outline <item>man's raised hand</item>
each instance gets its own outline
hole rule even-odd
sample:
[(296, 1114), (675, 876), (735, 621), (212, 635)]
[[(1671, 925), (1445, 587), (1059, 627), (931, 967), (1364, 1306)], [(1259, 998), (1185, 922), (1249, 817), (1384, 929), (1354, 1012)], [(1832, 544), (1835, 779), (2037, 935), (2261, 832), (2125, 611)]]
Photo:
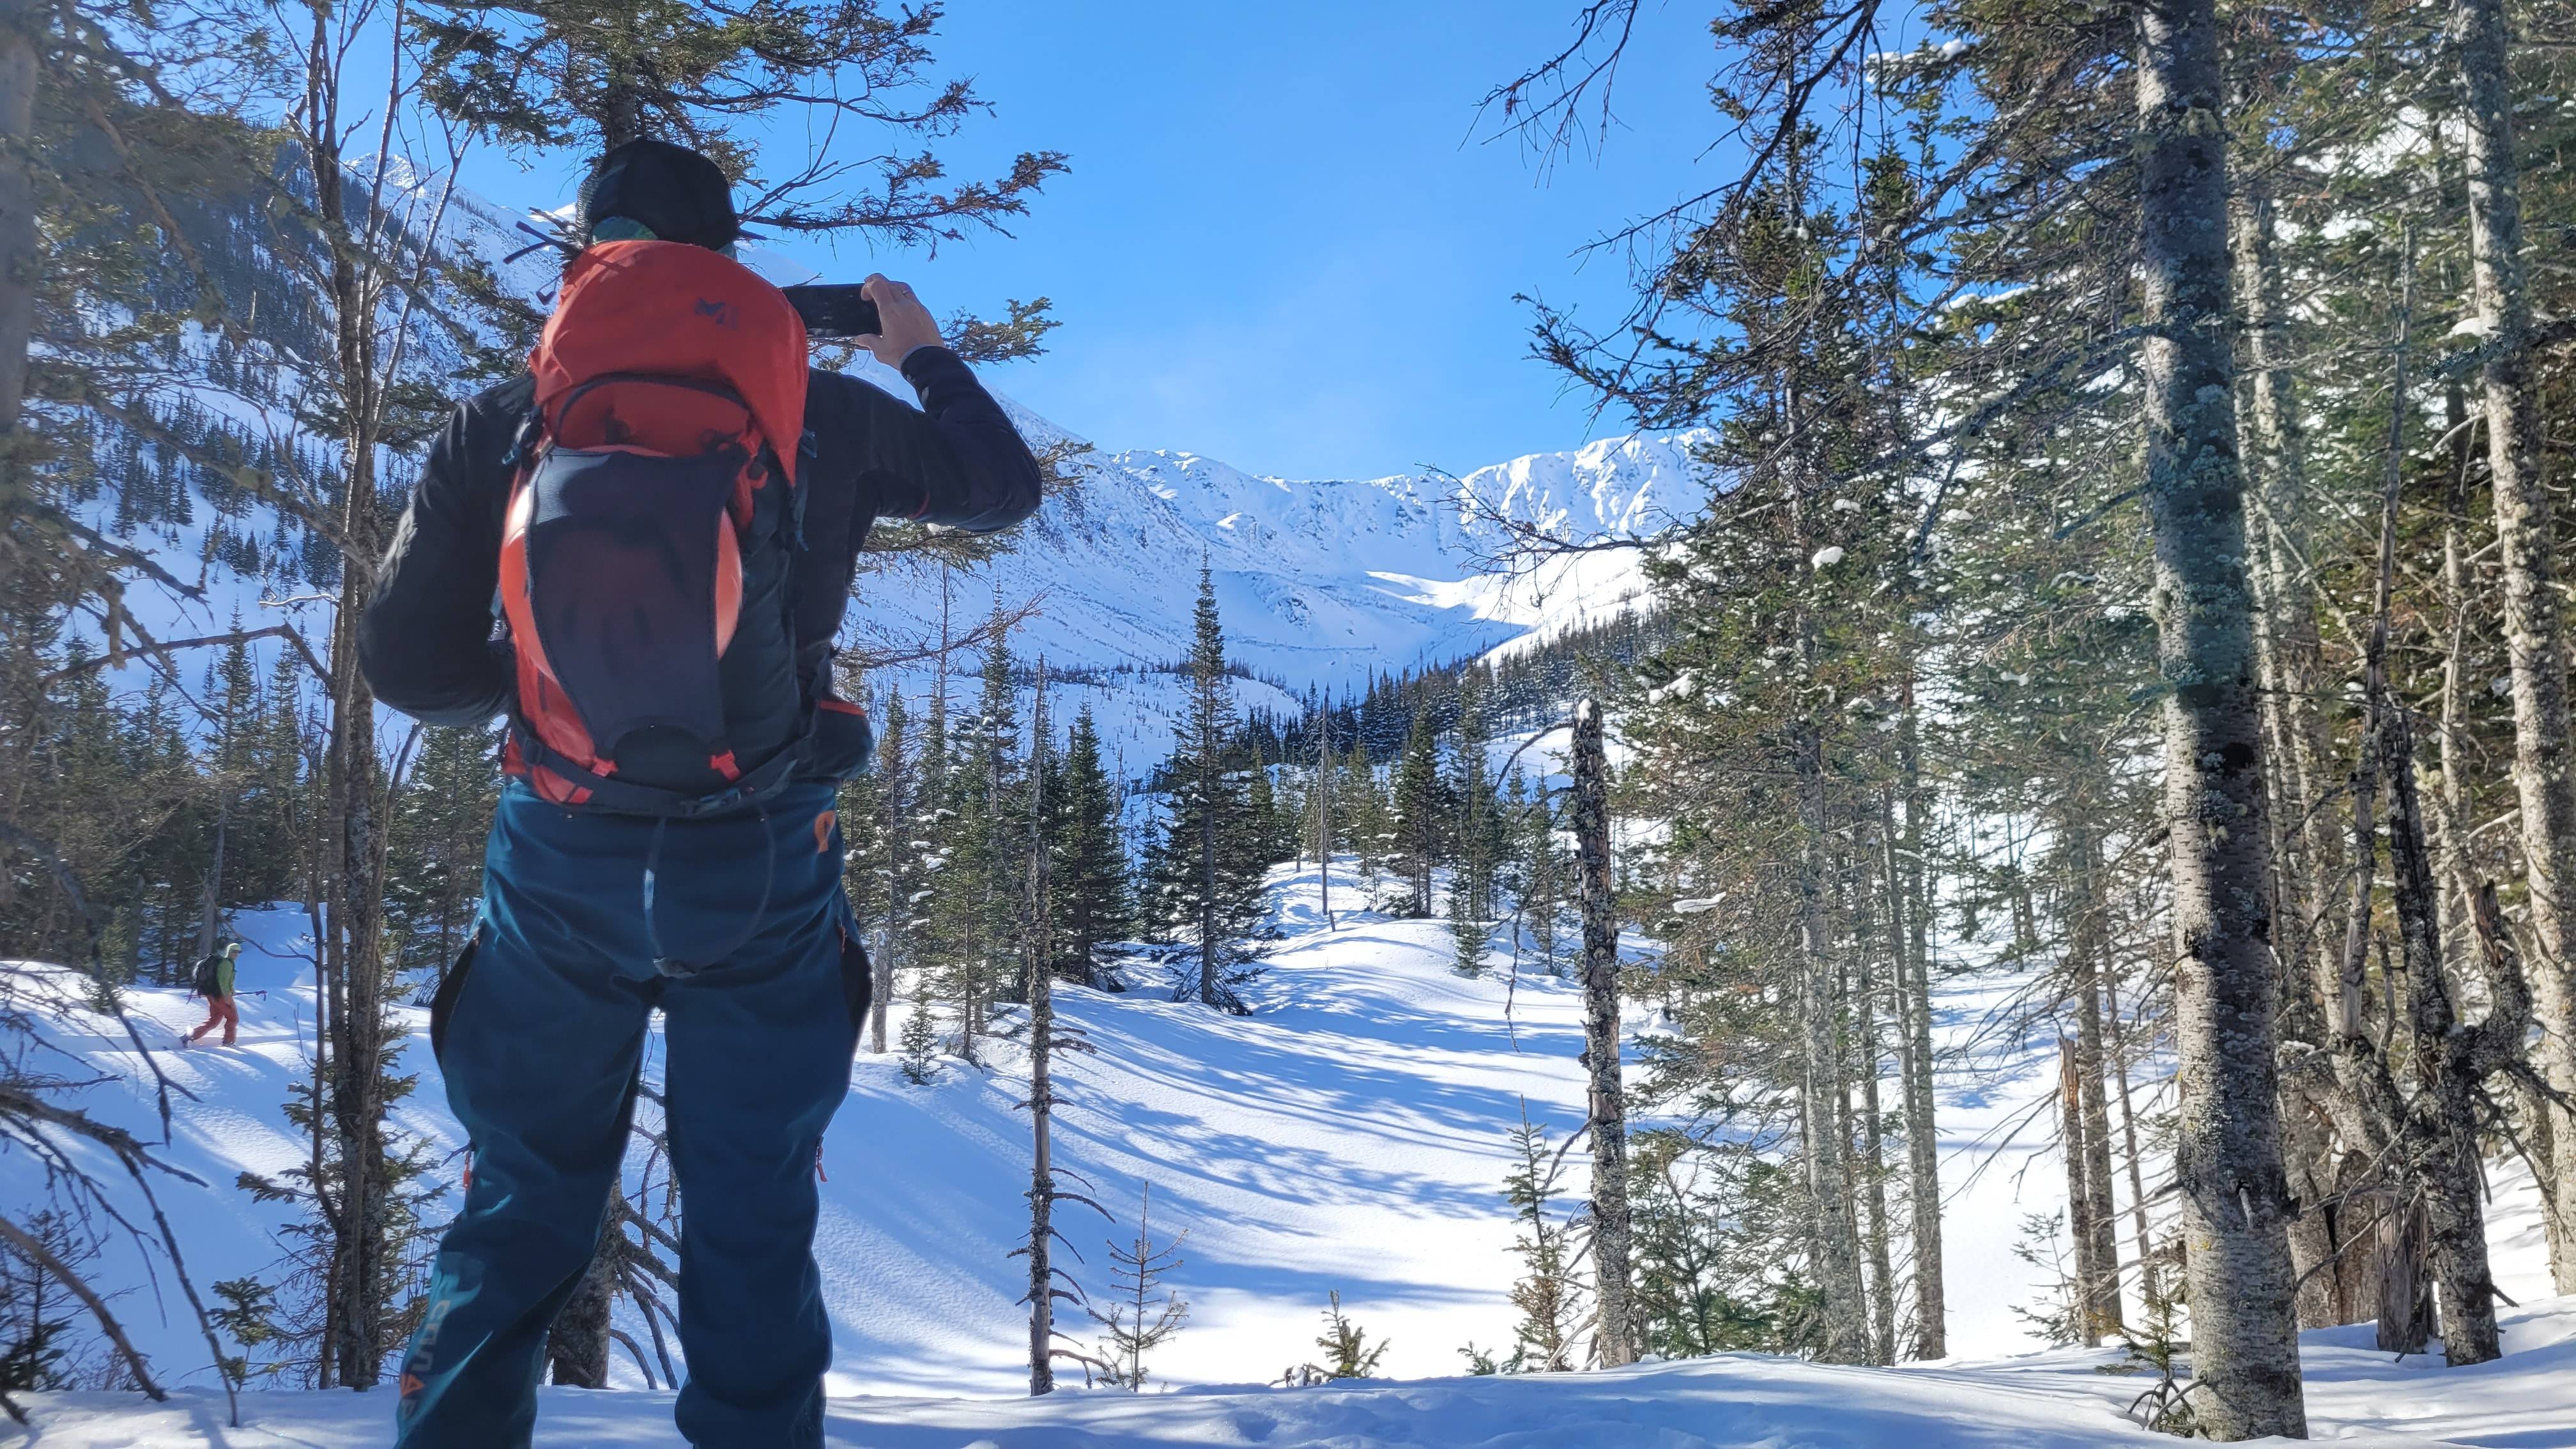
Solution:
[(936, 321), (907, 284), (889, 279), (880, 273), (869, 276), (862, 285), (862, 294), (877, 305), (881, 331), (853, 338), (888, 366), (900, 367), (904, 357), (917, 347), (943, 345)]

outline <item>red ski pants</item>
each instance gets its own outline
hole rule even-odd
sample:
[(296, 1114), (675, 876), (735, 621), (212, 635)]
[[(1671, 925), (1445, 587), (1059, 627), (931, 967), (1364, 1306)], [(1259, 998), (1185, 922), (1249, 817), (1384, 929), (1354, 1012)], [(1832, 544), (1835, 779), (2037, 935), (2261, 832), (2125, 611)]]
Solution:
[(209, 998), (210, 1012), (208, 1019), (190, 1034), (189, 1040), (193, 1042), (203, 1037), (218, 1025), (223, 1027), (223, 1044), (234, 1045), (239, 1022), (238, 1006), (235, 997)]

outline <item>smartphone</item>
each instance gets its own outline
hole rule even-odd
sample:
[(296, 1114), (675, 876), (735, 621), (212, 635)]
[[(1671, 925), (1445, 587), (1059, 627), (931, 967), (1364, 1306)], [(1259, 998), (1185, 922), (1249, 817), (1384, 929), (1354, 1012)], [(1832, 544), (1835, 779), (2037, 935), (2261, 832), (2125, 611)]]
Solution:
[(879, 333), (881, 326), (877, 305), (862, 294), (862, 284), (810, 284), (785, 287), (781, 289), (804, 321), (809, 338), (838, 339)]

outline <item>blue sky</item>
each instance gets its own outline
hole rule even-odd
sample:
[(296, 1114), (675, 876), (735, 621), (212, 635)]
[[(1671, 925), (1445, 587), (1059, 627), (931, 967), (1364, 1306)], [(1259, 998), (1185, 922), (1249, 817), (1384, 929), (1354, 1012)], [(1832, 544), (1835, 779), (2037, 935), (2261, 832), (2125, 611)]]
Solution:
[[(1704, 91), (1715, 57), (1701, 8), (1652, 4), (1617, 90), (1620, 126), (1595, 156), (1577, 156), (1545, 174), (1513, 139), (1485, 143), (1474, 112), (1480, 96), (1568, 38), (1577, 0), (1311, 0), (1257, 7), (1234, 0), (954, 0), (936, 48), (943, 69), (972, 76), (995, 109), (943, 149), (957, 175), (996, 174), (1019, 149), (1062, 149), (1073, 162), (1008, 238), (989, 237), (922, 254), (803, 256), (815, 269), (854, 280), (876, 267), (908, 279), (942, 312), (958, 304), (997, 314), (1005, 297), (1051, 296), (1062, 321), (1047, 356), (992, 371), (993, 384), (1106, 448), (1159, 447), (1204, 453), (1256, 472), (1308, 477), (1372, 476), (1429, 464), (1457, 471), (1622, 430), (1528, 356), (1528, 312), (1511, 297), (1531, 291), (1604, 323), (1617, 317), (1627, 286), (1619, 257), (1575, 254), (1603, 230), (1681, 195), (1718, 160), (1703, 157), (1718, 121)], [(489, 152), (468, 168), (469, 182), (507, 203), (549, 205), (577, 181), (573, 157), (543, 158), (528, 168)]]

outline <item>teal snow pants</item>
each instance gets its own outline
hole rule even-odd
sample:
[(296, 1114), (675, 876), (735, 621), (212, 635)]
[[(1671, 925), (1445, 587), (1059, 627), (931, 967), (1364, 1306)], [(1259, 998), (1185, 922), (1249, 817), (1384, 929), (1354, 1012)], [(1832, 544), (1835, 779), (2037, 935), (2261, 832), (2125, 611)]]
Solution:
[(397, 1443), (405, 1449), (522, 1449), (530, 1443), (547, 1330), (592, 1258), (620, 1174), (651, 1011), (664, 1012), (666, 1125), (682, 1199), (679, 1334), (688, 1373), (675, 1409), (678, 1428), (697, 1449), (803, 1449), (820, 1444), (830, 1328), (810, 1247), (818, 1218), (817, 1159), (823, 1133), (845, 1094), (870, 980), (841, 889), (841, 844), (829, 787), (795, 787), (757, 813), (669, 823), (560, 809), (512, 782), (502, 797), (487, 846), (484, 914), (473, 946), (441, 986), (432, 1029), (450, 1103), (473, 1148), (470, 1187), (435, 1261), (426, 1314), (403, 1360)]

